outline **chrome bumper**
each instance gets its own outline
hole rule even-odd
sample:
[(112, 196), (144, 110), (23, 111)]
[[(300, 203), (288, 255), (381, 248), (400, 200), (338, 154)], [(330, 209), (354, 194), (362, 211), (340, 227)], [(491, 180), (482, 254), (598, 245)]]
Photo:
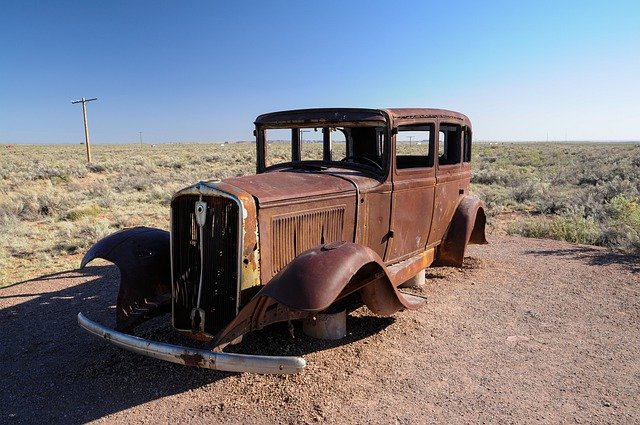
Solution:
[(265, 374), (291, 374), (301, 371), (306, 365), (306, 361), (300, 357), (251, 355), (217, 352), (174, 345), (147, 340), (120, 332), (109, 328), (88, 319), (81, 313), (78, 313), (78, 324), (87, 331), (106, 340), (115, 345), (133, 352), (175, 363), (216, 370), (234, 372), (245, 372)]

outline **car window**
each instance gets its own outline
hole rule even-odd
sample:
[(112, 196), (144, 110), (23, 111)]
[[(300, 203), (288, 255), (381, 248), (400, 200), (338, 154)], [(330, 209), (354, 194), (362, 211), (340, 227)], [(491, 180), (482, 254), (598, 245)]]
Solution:
[(338, 127), (328, 127), (283, 128), (269, 129), (264, 129), (265, 157), (265, 167), (294, 162), (319, 161), (336, 166), (363, 165), (381, 171), (385, 164), (385, 142), (386, 132), (384, 127), (368, 126)]
[(433, 166), (432, 144), (433, 124), (421, 125), (399, 126), (396, 136), (396, 167), (399, 169), (423, 167), (429, 167)]
[(291, 144), (292, 134), (292, 129), (267, 129), (265, 132), (265, 151), (266, 149), (265, 163), (266, 167), (287, 162), (291, 162), (292, 158)]
[(463, 162), (467, 163), (472, 161), (471, 160), (472, 139), (472, 135), (471, 132), (469, 128), (465, 128), (463, 131)]
[(438, 156), (440, 165), (450, 165), (459, 163), (461, 158), (461, 125), (443, 123), (445, 124), (440, 124), (438, 144)]

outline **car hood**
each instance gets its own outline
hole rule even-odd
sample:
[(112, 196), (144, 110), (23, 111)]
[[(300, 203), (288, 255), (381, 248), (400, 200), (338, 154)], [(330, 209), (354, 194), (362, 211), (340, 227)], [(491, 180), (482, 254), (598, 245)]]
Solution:
[(354, 184), (349, 180), (329, 174), (298, 170), (294, 171), (279, 171), (226, 179), (224, 182), (242, 189), (255, 197), (261, 206), (293, 199), (307, 199), (352, 192), (356, 192)]

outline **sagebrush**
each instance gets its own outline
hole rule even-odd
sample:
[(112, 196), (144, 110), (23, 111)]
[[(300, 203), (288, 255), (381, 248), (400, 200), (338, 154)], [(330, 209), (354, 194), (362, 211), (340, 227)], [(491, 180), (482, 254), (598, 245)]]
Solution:
[[(251, 143), (224, 144), (96, 145), (93, 149), (93, 162), (87, 165), (83, 145), (32, 146), (20, 145), (3, 147), (0, 171), (0, 286), (40, 275), (77, 267), (81, 256), (96, 240), (118, 229), (139, 225), (169, 228), (169, 203), (174, 192), (197, 181), (250, 174), (255, 171), (255, 145)], [(472, 191), (486, 201), (489, 218), (489, 232), (506, 233), (567, 240), (573, 242), (607, 246), (628, 253), (640, 253), (640, 144), (619, 144), (475, 143), (473, 155)]]

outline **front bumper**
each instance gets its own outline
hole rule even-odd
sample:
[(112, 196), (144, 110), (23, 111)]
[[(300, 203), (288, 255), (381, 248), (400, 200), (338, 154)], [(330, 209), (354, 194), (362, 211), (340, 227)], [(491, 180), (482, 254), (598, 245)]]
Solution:
[(78, 324), (87, 331), (106, 340), (115, 345), (133, 352), (155, 358), (179, 364), (229, 372), (245, 372), (265, 374), (291, 374), (301, 371), (306, 365), (306, 361), (302, 357), (284, 356), (271, 356), (251, 355), (217, 352), (174, 345), (152, 341), (126, 334), (104, 326), (87, 318), (80, 312), (78, 318)]

